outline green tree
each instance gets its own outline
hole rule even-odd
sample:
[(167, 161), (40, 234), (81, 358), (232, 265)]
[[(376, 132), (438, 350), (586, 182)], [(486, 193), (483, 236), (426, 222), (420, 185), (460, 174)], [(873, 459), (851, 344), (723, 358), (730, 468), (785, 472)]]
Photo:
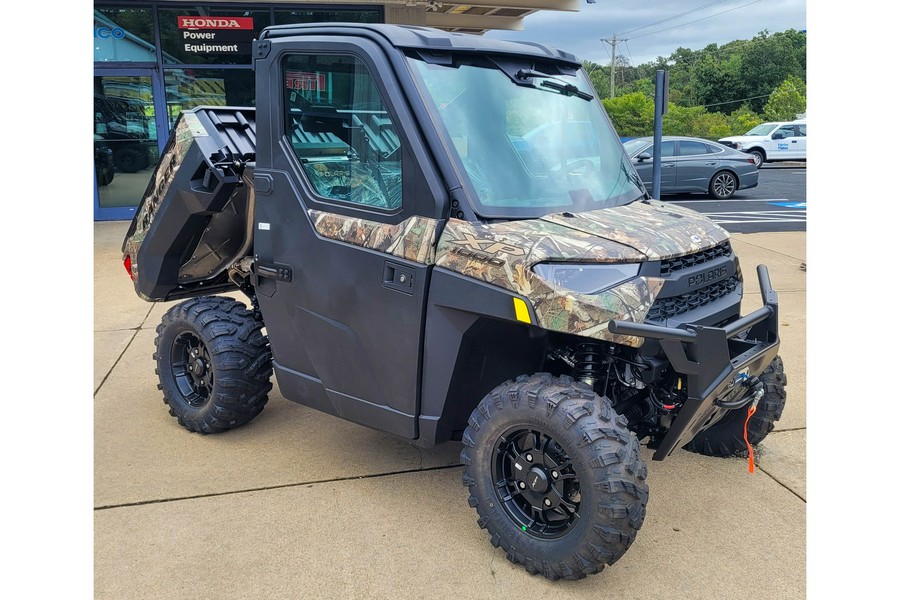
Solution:
[(797, 114), (805, 112), (806, 108), (805, 85), (802, 80), (794, 76), (789, 76), (780, 86), (771, 93), (763, 111), (765, 119), (773, 121), (787, 121), (795, 119)]
[(756, 126), (764, 122), (764, 120), (761, 116), (754, 112), (746, 104), (741, 106), (738, 110), (733, 111), (727, 118), (727, 122), (729, 131), (729, 135), (742, 135)]
[(631, 93), (613, 98), (602, 99), (603, 104), (613, 123), (618, 134), (623, 137), (637, 137), (651, 135), (653, 128), (654, 106), (653, 101), (642, 93)]
[(792, 74), (793, 75), (805, 78), (805, 43), (802, 49), (797, 47), (795, 36), (783, 34), (770, 35), (765, 31), (753, 38), (742, 58), (738, 71), (741, 87), (737, 89), (747, 101), (754, 111), (761, 112), (770, 93)]
[(607, 98), (609, 96), (610, 78), (610, 71), (608, 67), (586, 60), (582, 62), (583, 67), (596, 91), (599, 99)]

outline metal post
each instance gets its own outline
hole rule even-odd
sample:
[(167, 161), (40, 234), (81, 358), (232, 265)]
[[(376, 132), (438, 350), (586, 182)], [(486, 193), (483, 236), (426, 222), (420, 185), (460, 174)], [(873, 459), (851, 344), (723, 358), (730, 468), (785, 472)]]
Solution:
[(662, 70), (656, 70), (655, 95), (654, 131), (653, 144), (652, 183), (651, 196), (660, 199), (661, 173), (661, 158), (662, 116), (667, 112), (668, 90), (668, 75), (666, 71)]

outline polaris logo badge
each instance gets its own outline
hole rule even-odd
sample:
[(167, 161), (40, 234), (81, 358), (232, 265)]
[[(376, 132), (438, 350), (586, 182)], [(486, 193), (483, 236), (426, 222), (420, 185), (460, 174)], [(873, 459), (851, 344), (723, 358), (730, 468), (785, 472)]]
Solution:
[(699, 273), (688, 278), (688, 285), (690, 289), (701, 285), (706, 285), (723, 278), (729, 275), (729, 270), (727, 266), (724, 266)]

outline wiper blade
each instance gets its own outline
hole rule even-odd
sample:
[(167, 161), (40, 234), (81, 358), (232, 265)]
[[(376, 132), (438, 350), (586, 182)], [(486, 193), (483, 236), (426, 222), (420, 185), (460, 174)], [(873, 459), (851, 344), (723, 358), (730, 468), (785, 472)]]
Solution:
[(553, 89), (559, 91), (567, 96), (576, 96), (582, 99), (589, 101), (593, 99), (593, 96), (587, 93), (582, 91), (573, 84), (563, 83), (559, 83), (553, 80), (549, 80), (541, 82), (541, 86)]
[(567, 96), (575, 96), (588, 101), (592, 100), (593, 96), (581, 90), (573, 84), (568, 83), (552, 75), (544, 73), (531, 69), (520, 69), (516, 74), (516, 78), (524, 80), (534, 78), (542, 78), (548, 80), (541, 82), (541, 86), (549, 88), (560, 92)]

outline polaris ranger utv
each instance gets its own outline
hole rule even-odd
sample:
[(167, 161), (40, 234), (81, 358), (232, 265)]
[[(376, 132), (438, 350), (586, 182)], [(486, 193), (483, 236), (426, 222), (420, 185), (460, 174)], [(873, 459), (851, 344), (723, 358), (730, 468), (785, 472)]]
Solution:
[[(164, 401), (182, 426), (193, 432), (216, 433), (243, 425), (262, 412), (275, 377), (285, 398), (428, 447), (451, 440), (462, 440), (463, 481), (480, 525), (513, 562), (550, 579), (575, 579), (598, 572), (624, 555), (643, 522), (649, 491), (638, 445), (645, 439), (659, 461), (680, 447), (716, 457), (743, 454), (767, 435), (783, 410), (785, 377), (778, 351), (777, 300), (764, 266), (756, 269), (765, 306), (741, 317), (742, 274), (725, 230), (693, 211), (653, 200), (643, 187), (576, 56), (536, 44), (513, 43), (416, 27), (332, 24), (279, 26), (264, 30), (254, 48), (257, 108), (204, 107), (181, 113), (124, 242), (124, 261), (139, 296), (150, 301), (184, 300), (167, 311), (157, 329), (155, 359)], [(238, 290), (247, 296), (247, 304), (216, 294)]]

